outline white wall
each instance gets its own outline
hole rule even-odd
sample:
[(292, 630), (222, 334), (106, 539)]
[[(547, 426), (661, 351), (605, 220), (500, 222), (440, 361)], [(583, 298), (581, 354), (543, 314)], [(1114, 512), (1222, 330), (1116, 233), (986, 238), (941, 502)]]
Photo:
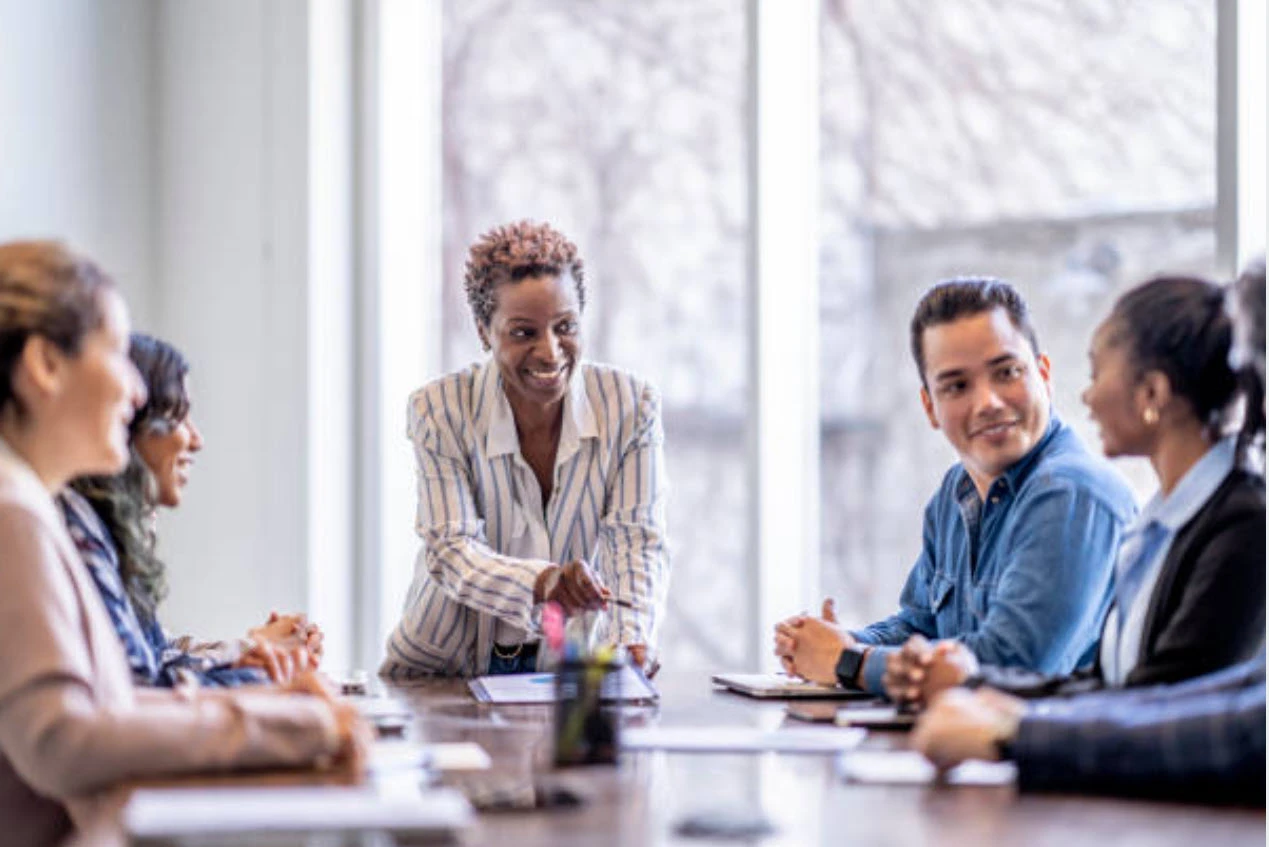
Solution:
[(207, 442), (181, 510), (160, 517), (160, 551), (171, 569), (172, 592), (162, 616), (172, 630), (216, 637), (239, 634), (274, 610), (311, 610), (327, 631), (330, 667), (347, 666), (353, 645), (353, 349), (352, 14), (347, 0), (202, 3), (165, 0), (0, 0), (0, 240), (31, 236), (60, 236), (99, 261), (118, 278), (133, 308), (135, 325), (174, 341), (191, 359), (194, 412)]
[(0, 242), (20, 237), (58, 237), (95, 258), (116, 277), (129, 300), (135, 322), (144, 326), (151, 319), (152, 256), (150, 234), (153, 218), (151, 71), (152, 59), (152, 0), (39, 0), (0, 0)]
[[(314, 19), (303, 0), (274, 0), (268, 3), (162, 3), (156, 27), (157, 200), (156, 221), (157, 330), (183, 348), (192, 362), (193, 412), (207, 443), (181, 509), (160, 521), (161, 553), (171, 568), (172, 594), (164, 613), (170, 629), (208, 635), (233, 635), (262, 620), (270, 610), (316, 610), (326, 632), (330, 667), (347, 667), (351, 645), (351, 404), (346, 402), (352, 354), (342, 322), (350, 322), (351, 255), (338, 233), (349, 210), (347, 180), (310, 184), (310, 171), (320, 178), (351, 167), (349, 146), (323, 135), (342, 126), (328, 114), (330, 91), (311, 90), (309, 49), (324, 45), (337, 51), (347, 14), (331, 16), (332, 3)], [(321, 96), (320, 120), (312, 121), (314, 92)]]

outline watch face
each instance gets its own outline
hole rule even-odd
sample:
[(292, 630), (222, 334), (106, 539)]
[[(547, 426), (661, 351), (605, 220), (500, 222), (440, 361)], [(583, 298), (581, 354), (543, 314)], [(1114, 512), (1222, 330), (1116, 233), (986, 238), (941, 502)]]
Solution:
[(845, 648), (840, 655), (836, 668), (836, 673), (839, 682), (842, 686), (851, 688), (858, 687), (857, 682), (859, 672), (863, 659), (863, 652), (855, 648)]

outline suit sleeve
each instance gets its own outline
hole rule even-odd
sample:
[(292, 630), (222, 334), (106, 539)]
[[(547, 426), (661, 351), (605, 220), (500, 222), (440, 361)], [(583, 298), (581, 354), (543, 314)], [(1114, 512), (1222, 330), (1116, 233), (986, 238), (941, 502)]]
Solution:
[(1163, 698), (1138, 698), (1133, 691), (1093, 697), (1086, 705), (1078, 698), (1058, 704), (1023, 719), (1014, 747), (1021, 789), (1087, 792), (1217, 802), (1263, 803), (1265, 788), (1265, 687), (1262, 673), (1259, 679), (1234, 689), (1175, 691)]

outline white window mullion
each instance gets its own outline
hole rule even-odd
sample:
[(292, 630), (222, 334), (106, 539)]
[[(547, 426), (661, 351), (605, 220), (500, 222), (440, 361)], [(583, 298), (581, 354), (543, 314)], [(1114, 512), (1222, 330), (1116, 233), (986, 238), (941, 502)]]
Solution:
[(1251, 257), (1264, 254), (1266, 243), (1266, 196), (1268, 191), (1266, 169), (1266, 58), (1263, 48), (1266, 29), (1266, 7), (1263, 0), (1220, 0), (1217, 9), (1217, 230), (1218, 271), (1232, 277)]
[[(307, 372), (306, 459), (307, 611), (325, 629), (328, 667), (341, 671), (353, 660), (355, 575), (353, 565), (354, 539), (354, 470), (353, 306), (354, 288), (352, 100), (352, 15), (349, 3), (344, 0), (300, 7), (307, 15), (307, 192), (307, 289), (306, 364)], [(294, 214), (290, 206), (278, 204), (278, 215)], [(293, 156), (295, 151), (281, 148), (277, 155)]]
[(1240, 268), (1253, 257), (1265, 255), (1268, 220), (1266, 210), (1268, 189), (1266, 168), (1266, 152), (1269, 148), (1266, 133), (1266, 99), (1269, 94), (1265, 45), (1267, 26), (1266, 5), (1264, 0), (1239, 0), (1237, 36), (1237, 107), (1238, 111), (1237, 156), (1238, 182), (1242, 189), (1239, 193), (1237, 206), (1238, 230), (1236, 254)]
[(755, 630), (751, 635), (751, 657), (771, 666), (770, 628), (776, 620), (815, 604), (819, 589), (819, 432), (818, 325), (819, 3), (815, 0), (750, 0), (750, 217), (754, 240), (751, 270), (753, 412), (752, 425)]
[(415, 514), (414, 459), (405, 435), (407, 397), (428, 378), (439, 374), (441, 363), (441, 4), (408, 0), (375, 0), (362, 4), (361, 206), (365, 214), (361, 223), (360, 398), (361, 536), (359, 546), (361, 570), (359, 659), (372, 670), (381, 659), (385, 637), (399, 617), (419, 543), (414, 531)]

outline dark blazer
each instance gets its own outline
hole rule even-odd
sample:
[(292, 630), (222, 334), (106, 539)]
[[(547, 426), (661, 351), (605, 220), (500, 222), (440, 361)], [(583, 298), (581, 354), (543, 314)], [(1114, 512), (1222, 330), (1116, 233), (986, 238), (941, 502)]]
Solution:
[[(1254, 656), (1263, 645), (1265, 628), (1266, 526), (1264, 478), (1240, 468), (1233, 469), (1194, 517), (1177, 532), (1159, 573), (1145, 619), (1138, 662), (1125, 679), (1125, 687), (1181, 681), (1224, 668)], [(970, 685), (989, 685), (1027, 698), (1082, 693), (1104, 687), (1099, 655), (1092, 670), (1061, 676), (1048, 676), (1011, 669), (984, 667)]]

